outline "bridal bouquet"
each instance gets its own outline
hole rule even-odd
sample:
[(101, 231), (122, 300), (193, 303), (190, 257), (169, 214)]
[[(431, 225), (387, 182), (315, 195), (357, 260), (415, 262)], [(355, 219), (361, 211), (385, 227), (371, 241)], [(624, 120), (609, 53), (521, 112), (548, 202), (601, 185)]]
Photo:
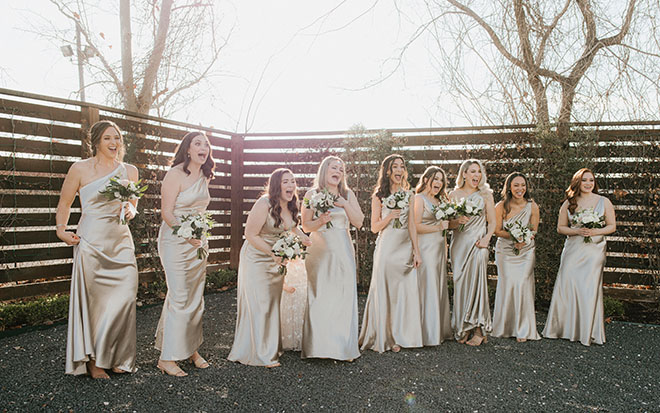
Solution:
[[(409, 205), (410, 199), (410, 192), (408, 191), (400, 190), (383, 199), (383, 203), (385, 207), (391, 210), (400, 210), (405, 208)], [(398, 217), (394, 219), (393, 228), (402, 228), (402, 224)]]
[[(510, 235), (514, 243), (529, 243), (534, 235), (534, 231), (532, 231), (528, 226), (524, 225), (519, 221), (515, 221), (504, 226), (504, 228)], [(519, 255), (520, 250), (514, 247), (513, 250), (515, 255)]]
[[(578, 212), (572, 217), (571, 222), (571, 226), (579, 228), (587, 228), (592, 229), (601, 228), (605, 227), (605, 217), (595, 212), (594, 208), (588, 208), (582, 210)], [(584, 243), (591, 243), (592, 241), (591, 237), (587, 236), (588, 237), (584, 237)]]
[[(298, 258), (304, 258), (307, 254), (305, 246), (297, 235), (289, 231), (285, 231), (280, 235), (278, 240), (276, 241), (271, 250), (276, 256), (280, 257), (284, 260), (292, 260)], [(278, 267), (278, 273), (285, 276), (287, 272), (287, 266), (283, 264)]]
[[(457, 209), (455, 204), (450, 201), (443, 201), (438, 205), (432, 207), (432, 213), (438, 222), (439, 221), (450, 220), (456, 218), (457, 213)], [(445, 236), (447, 232), (446, 228), (443, 232), (443, 236)]]
[[(338, 198), (337, 196), (331, 193), (325, 188), (324, 189), (316, 193), (309, 198), (304, 198), (303, 202), (307, 209), (314, 209), (314, 218), (318, 218), (322, 214), (328, 211), (334, 207), (334, 203)], [(330, 228), (333, 226), (332, 222), (326, 222), (326, 228)]]
[[(456, 203), (457, 216), (466, 216), (471, 217), (480, 215), (483, 209), (481, 205), (471, 200), (463, 198)], [(459, 231), (463, 232), (465, 224), (461, 224), (459, 227)]]
[[(210, 213), (206, 212), (204, 213), (198, 213), (183, 215), (180, 220), (181, 224), (172, 227), (174, 234), (185, 239), (197, 239), (201, 240), (204, 237), (210, 237), (210, 229), (214, 227), (215, 222), (211, 217)], [(201, 246), (197, 251), (197, 255), (198, 259), (204, 259), (209, 253)]]
[(148, 188), (148, 185), (141, 185), (142, 179), (135, 182), (130, 181), (127, 179), (122, 179), (118, 176), (114, 176), (104, 189), (98, 192), (111, 201), (117, 199), (121, 201), (120, 223), (125, 225), (127, 222), (124, 209), (127, 204), (133, 215), (137, 214), (137, 210), (130, 200), (136, 200), (142, 197)]

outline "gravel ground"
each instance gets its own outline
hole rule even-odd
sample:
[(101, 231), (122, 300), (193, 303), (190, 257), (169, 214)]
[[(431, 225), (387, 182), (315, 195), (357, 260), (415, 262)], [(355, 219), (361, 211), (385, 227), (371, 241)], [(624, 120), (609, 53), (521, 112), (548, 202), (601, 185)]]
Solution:
[[(451, 342), (421, 349), (403, 349), (399, 354), (366, 352), (352, 364), (326, 360), (300, 360), (299, 353), (287, 352), (281, 359), (282, 367), (274, 369), (244, 366), (226, 361), (233, 338), (236, 305), (235, 290), (206, 296), (205, 341), (200, 350), (213, 366), (207, 370), (197, 370), (187, 363), (182, 366), (191, 374), (184, 379), (162, 375), (156, 368), (158, 353), (153, 347), (153, 335), (161, 309), (160, 305), (138, 310), (138, 372), (131, 375), (113, 375), (106, 381), (64, 375), (66, 328), (64, 324), (0, 339), (0, 411), (230, 411), (316, 411), (328, 409), (346, 411), (554, 411), (660, 411), (660, 326), (614, 322), (607, 325), (607, 344), (588, 347), (562, 340), (545, 340), (517, 344), (514, 339), (492, 339), (477, 349)], [(365, 297), (360, 297), (360, 310), (364, 307)]]

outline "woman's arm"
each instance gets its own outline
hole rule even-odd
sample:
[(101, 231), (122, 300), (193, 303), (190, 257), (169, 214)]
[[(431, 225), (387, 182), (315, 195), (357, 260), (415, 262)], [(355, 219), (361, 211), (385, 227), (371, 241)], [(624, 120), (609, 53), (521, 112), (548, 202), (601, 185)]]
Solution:
[(81, 239), (77, 235), (65, 230), (70, 216), (70, 208), (80, 187), (83, 166), (79, 163), (74, 163), (70, 168), (64, 180), (61, 191), (56, 212), (56, 236), (68, 245), (77, 245)]
[(529, 225), (532, 231), (537, 232), (538, 232), (538, 230), (540, 219), (540, 212), (539, 207), (536, 202), (532, 201), (532, 211), (529, 223)]
[(265, 224), (268, 216), (269, 203), (266, 198), (260, 198), (253, 206), (250, 212), (249, 212), (245, 228), (245, 238), (251, 245), (260, 251), (275, 258), (275, 257), (271, 250), (271, 246), (263, 240), (259, 233)]
[(410, 238), (412, 243), (413, 251), (413, 264), (415, 268), (418, 268), (421, 263), (421, 259), (418, 246), (417, 232), (416, 227), (414, 220), (415, 199), (416, 197), (411, 195), (409, 202), (408, 225), (408, 229)]
[(180, 191), (182, 175), (175, 169), (170, 169), (166, 174), (161, 183), (161, 216), (164, 222), (171, 228), (180, 224), (180, 223), (174, 214), (174, 208), (176, 203), (176, 199)]
[(353, 191), (349, 189), (348, 192), (348, 201), (340, 196), (340, 197), (336, 203), (335, 201), (335, 205), (344, 208), (347, 215), (351, 224), (359, 230), (362, 226), (364, 218), (364, 213), (362, 212), (356, 196)]
[(412, 210), (414, 216), (413, 220), (418, 234), (423, 234), (437, 232), (443, 230), (442, 224), (431, 225), (423, 224), (422, 221), (424, 209), (424, 200), (422, 199), (423, 195), (417, 194), (415, 197), (415, 205), (414, 210), (410, 209)]
[(400, 216), (400, 210), (392, 210), (385, 218), (381, 219), (382, 204), (379, 198), (375, 196), (372, 196), (371, 209), (371, 231), (376, 234), (386, 228), (390, 221)]
[(491, 238), (495, 230), (496, 224), (496, 217), (494, 204), (494, 200), (492, 194), (488, 194), (485, 198), (485, 209), (488, 226), (486, 235), (477, 242), (477, 247), (484, 248), (488, 248)]
[(496, 224), (494, 234), (498, 237), (508, 239), (510, 239), (510, 233), (503, 228), (504, 212), (504, 206), (502, 200), (495, 205)]
[(571, 228), (568, 219), (568, 206), (569, 204), (567, 199), (562, 205), (560, 209), (558, 218), (557, 229), (558, 233), (569, 236), (580, 235), (580, 229), (576, 228)]

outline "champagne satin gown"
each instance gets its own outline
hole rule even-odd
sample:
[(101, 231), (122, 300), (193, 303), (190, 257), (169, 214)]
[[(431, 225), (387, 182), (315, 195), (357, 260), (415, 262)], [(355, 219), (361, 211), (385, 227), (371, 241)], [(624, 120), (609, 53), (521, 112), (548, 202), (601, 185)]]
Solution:
[[(188, 359), (203, 343), (202, 320), (204, 309), (204, 291), (206, 276), (207, 259), (198, 259), (197, 248), (184, 239), (174, 234), (172, 228), (163, 221), (159, 232), (158, 251), (165, 273), (168, 290), (164, 303), (157, 329), (155, 346), (161, 353), (160, 360), (175, 361)], [(184, 215), (205, 212), (210, 200), (207, 179), (203, 174), (194, 184), (177, 195), (173, 214), (179, 219)], [(208, 241), (203, 238), (203, 247), (208, 250)]]
[(452, 263), (454, 287), (454, 305), (452, 317), (452, 324), (456, 340), (460, 340), (464, 335), (473, 329), (481, 326), (484, 336), (492, 330), (492, 324), (489, 303), (487, 283), (487, 268), (489, 253), (487, 248), (478, 248), (475, 243), (487, 234), (487, 223), (484, 199), (478, 191), (467, 197), (481, 206), (482, 210), (480, 215), (471, 217), (464, 227), (464, 231), (454, 230), (450, 250)]
[(351, 360), (360, 356), (358, 344), (357, 276), (354, 249), (349, 231), (350, 222), (344, 208), (335, 207), (330, 210), (332, 227), (328, 229), (325, 225), (310, 234), (312, 245), (305, 260), (308, 280), (307, 295), (307, 309), (304, 320), (301, 358), (329, 358), (339, 360)]
[(73, 247), (73, 259), (66, 354), (66, 373), (78, 375), (87, 373), (86, 362), (93, 358), (97, 367), (105, 369), (118, 368), (127, 372), (135, 372), (136, 344), (136, 300), (138, 276), (133, 240), (128, 225), (119, 224), (120, 200), (109, 201), (98, 192), (104, 189), (112, 177), (117, 176), (121, 179), (129, 179), (125, 164), (120, 164), (113, 172), (80, 188), (79, 193), (82, 211), (76, 233), (80, 238), (80, 243)]
[[(255, 366), (265, 366), (277, 363), (282, 351), (281, 341), (280, 306), (284, 276), (278, 273), (278, 266), (270, 255), (264, 253), (253, 246), (246, 240), (241, 248), (238, 275), (237, 302), (237, 318), (233, 345), (227, 360)], [(269, 213), (265, 223), (258, 235), (272, 248), (281, 233), (292, 228), (284, 228), (283, 222), (279, 227), (275, 227), (275, 220)]]
[[(447, 248), (446, 239), (442, 231), (417, 235), (422, 263), (418, 269), (418, 280), (422, 318), (423, 345), (428, 346), (440, 345), (444, 340), (453, 339), (453, 334), (451, 325), (447, 281)], [(422, 224), (429, 225), (434, 225), (438, 223), (432, 211), (434, 206), (426, 196), (422, 196), (424, 204), (422, 219)]]
[[(515, 337), (519, 339), (536, 340), (541, 339), (537, 330), (535, 312), (535, 279), (534, 275), (535, 257), (535, 244), (533, 240), (522, 248), (517, 256), (514, 252), (514, 243), (511, 239), (503, 238), (497, 238), (495, 257), (498, 273), (498, 280), (493, 318), (492, 337)], [(532, 202), (528, 202), (519, 213), (503, 222), (503, 226), (518, 221), (524, 226), (528, 226), (532, 215)]]
[[(401, 210), (400, 218), (402, 228), (393, 228), (394, 220), (390, 221), (387, 227), (380, 232), (377, 238), (374, 254), (372, 276), (359, 338), (360, 350), (373, 350), (379, 352), (391, 350), (394, 345), (410, 348), (423, 346), (422, 324), (417, 271), (413, 265), (413, 249), (408, 230), (408, 221), (409, 207)], [(393, 211), (383, 206), (380, 218), (384, 218)]]
[[(547, 338), (561, 338), (573, 341), (578, 341), (587, 346), (592, 343), (605, 344), (605, 329), (602, 285), (603, 277), (603, 271), (606, 259), (606, 243), (605, 236), (592, 236), (592, 243), (584, 243), (584, 236), (574, 235), (566, 238), (561, 257), (560, 265), (554, 288), (543, 336)], [(601, 215), (605, 214), (604, 197), (601, 196), (594, 210)], [(573, 215), (569, 213), (569, 222)]]

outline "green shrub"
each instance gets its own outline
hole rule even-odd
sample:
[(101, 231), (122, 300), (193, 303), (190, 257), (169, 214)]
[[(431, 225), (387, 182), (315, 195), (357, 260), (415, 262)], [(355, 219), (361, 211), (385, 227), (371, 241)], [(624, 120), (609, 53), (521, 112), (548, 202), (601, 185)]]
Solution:
[(220, 269), (206, 276), (206, 290), (217, 290), (223, 287), (232, 282), (236, 282), (237, 278), (237, 273), (235, 270), (227, 269)]
[(68, 316), (69, 295), (57, 295), (50, 297), (40, 297), (32, 300), (15, 303), (4, 304), (0, 304), (0, 332), (9, 328), (27, 325), (37, 325), (64, 319)]
[(604, 313), (606, 317), (624, 317), (625, 313), (624, 303), (621, 301), (607, 296), (603, 296)]

